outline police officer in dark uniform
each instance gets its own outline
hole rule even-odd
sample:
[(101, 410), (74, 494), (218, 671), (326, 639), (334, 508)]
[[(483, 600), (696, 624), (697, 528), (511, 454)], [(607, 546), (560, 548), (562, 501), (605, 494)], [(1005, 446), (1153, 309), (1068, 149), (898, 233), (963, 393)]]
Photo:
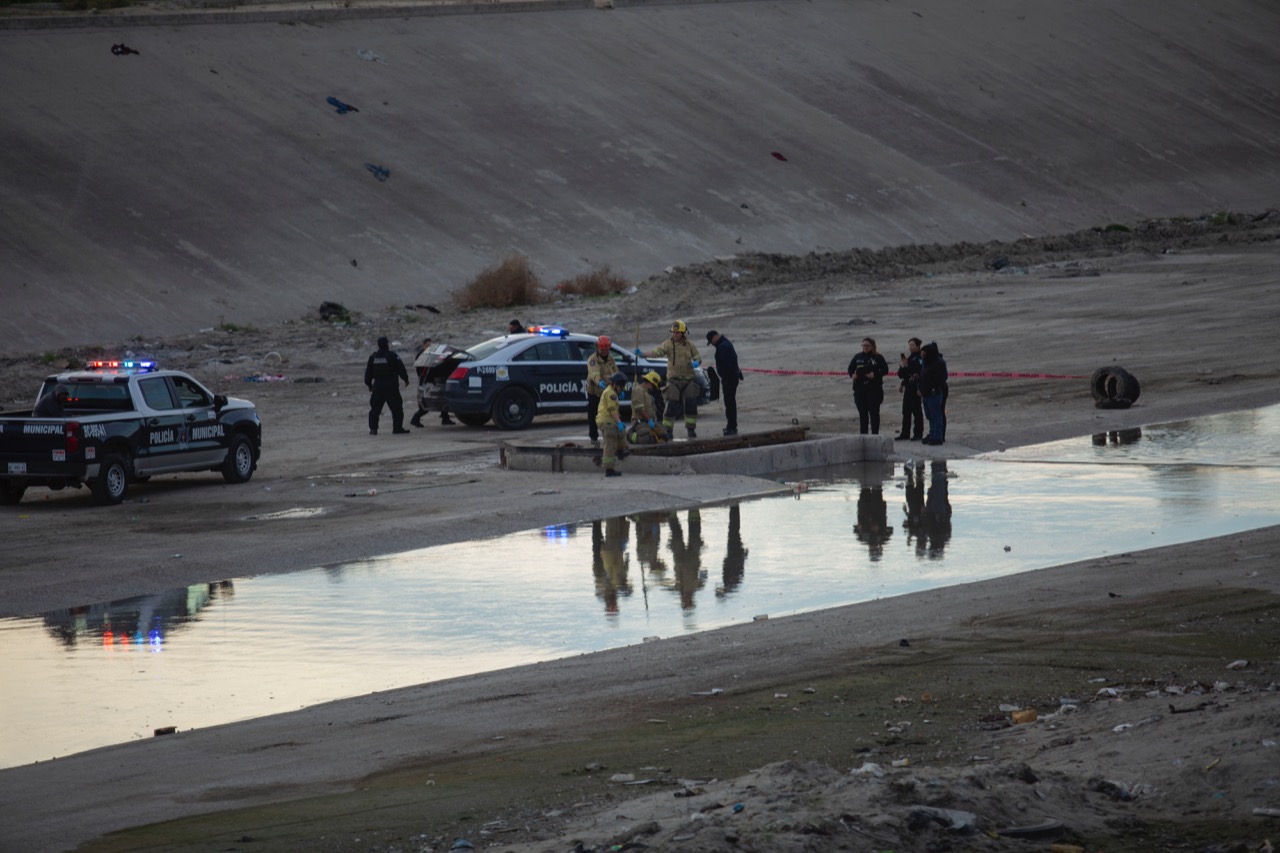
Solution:
[(377, 435), (380, 415), (384, 405), (389, 406), (392, 417), (394, 434), (406, 434), (410, 431), (403, 427), (403, 403), (397, 379), (408, 387), (408, 377), (406, 368), (399, 356), (389, 349), (388, 339), (384, 336), (378, 339), (378, 349), (370, 356), (365, 370), (364, 381), (370, 392), (369, 430), (371, 435)]
[(882, 380), (888, 372), (888, 365), (884, 358), (878, 353), (875, 340), (868, 337), (862, 339), (860, 351), (853, 356), (848, 368), (848, 375), (853, 381), (853, 392), (855, 405), (859, 414), (861, 434), (878, 434), (880, 423), (880, 407), (883, 400)]

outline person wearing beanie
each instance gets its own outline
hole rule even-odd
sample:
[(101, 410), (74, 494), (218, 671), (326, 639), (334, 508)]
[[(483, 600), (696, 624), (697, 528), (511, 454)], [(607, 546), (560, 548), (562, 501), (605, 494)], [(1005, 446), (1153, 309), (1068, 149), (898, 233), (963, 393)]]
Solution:
[(368, 359), (364, 376), (364, 381), (370, 393), (368, 422), (370, 435), (377, 435), (381, 412), (384, 406), (389, 407), (392, 417), (394, 434), (406, 434), (410, 431), (403, 426), (403, 402), (397, 380), (408, 386), (408, 377), (406, 367), (397, 354), (389, 349), (389, 340), (384, 336), (378, 338), (378, 348)]

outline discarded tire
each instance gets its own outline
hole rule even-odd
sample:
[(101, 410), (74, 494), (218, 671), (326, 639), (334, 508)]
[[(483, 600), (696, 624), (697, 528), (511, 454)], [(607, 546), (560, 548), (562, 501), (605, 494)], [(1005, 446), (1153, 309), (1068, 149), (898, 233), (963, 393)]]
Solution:
[(1140, 385), (1137, 379), (1120, 367), (1104, 367), (1095, 371), (1090, 380), (1091, 390), (1096, 408), (1109, 409), (1128, 408), (1140, 396)]

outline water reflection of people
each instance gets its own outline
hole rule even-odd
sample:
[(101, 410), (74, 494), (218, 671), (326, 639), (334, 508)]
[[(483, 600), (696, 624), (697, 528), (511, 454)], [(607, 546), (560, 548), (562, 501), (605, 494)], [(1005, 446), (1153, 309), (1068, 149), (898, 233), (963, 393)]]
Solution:
[(735, 504), (729, 507), (728, 529), (726, 549), (726, 553), (723, 563), (723, 581), (721, 589), (717, 590), (718, 595), (733, 592), (742, 583), (748, 551), (743, 544), (741, 534), (740, 506)]
[(619, 596), (629, 596), (632, 591), (628, 579), (628, 565), (625, 551), (629, 529), (629, 523), (626, 517), (615, 517), (592, 523), (592, 568), (595, 579), (596, 595), (604, 602), (606, 613), (613, 614), (619, 613)]
[(951, 508), (948, 491), (947, 464), (945, 460), (936, 460), (931, 463), (928, 491), (926, 496), (924, 463), (920, 460), (905, 468), (906, 478), (905, 496), (906, 500), (904, 527), (909, 545), (914, 540), (917, 557), (935, 559), (942, 557), (945, 546), (951, 535)]
[(669, 521), (670, 533), (669, 547), (672, 553), (675, 573), (674, 584), (679, 594), (682, 609), (691, 609), (695, 606), (694, 595), (705, 584), (705, 576), (701, 569), (700, 555), (702, 546), (700, 510), (691, 508), (688, 512), (689, 529), (687, 541), (677, 513), (672, 513)]
[(857, 521), (854, 526), (854, 532), (858, 540), (868, 546), (870, 558), (873, 562), (881, 560), (884, 550), (884, 545), (892, 535), (893, 528), (887, 524), (887, 505), (884, 499), (881, 483), (862, 485), (857, 504)]

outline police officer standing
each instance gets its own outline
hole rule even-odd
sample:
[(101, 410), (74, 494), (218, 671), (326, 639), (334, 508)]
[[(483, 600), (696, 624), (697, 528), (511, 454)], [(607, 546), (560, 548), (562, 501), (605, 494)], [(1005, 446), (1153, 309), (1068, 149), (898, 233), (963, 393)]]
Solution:
[(880, 423), (880, 407), (883, 400), (883, 378), (888, 372), (888, 365), (884, 358), (877, 352), (875, 340), (869, 337), (862, 340), (860, 352), (856, 353), (851, 360), (847, 373), (853, 381), (853, 393), (856, 408), (859, 414), (860, 434), (878, 434)]
[(667, 359), (667, 382), (663, 397), (667, 404), (662, 424), (670, 434), (676, 419), (683, 415), (688, 437), (696, 439), (697, 403), (701, 390), (695, 378), (695, 370), (700, 364), (700, 355), (695, 345), (687, 339), (687, 326), (683, 320), (675, 320), (671, 327), (671, 337), (646, 355), (637, 347), (635, 355)]
[(607, 478), (621, 476), (621, 472), (615, 470), (614, 466), (618, 458), (620, 445), (625, 439), (626, 424), (621, 420), (619, 398), (619, 394), (626, 384), (626, 376), (620, 372), (615, 372), (601, 394), (595, 423), (603, 436), (603, 446), (601, 460)]
[(397, 354), (389, 349), (388, 339), (384, 336), (378, 338), (378, 349), (369, 357), (364, 376), (365, 383), (370, 392), (369, 430), (371, 435), (377, 435), (380, 415), (384, 405), (389, 407), (392, 417), (394, 434), (406, 434), (410, 431), (403, 427), (403, 403), (397, 379), (408, 387), (408, 376), (405, 366)]
[(924, 419), (919, 387), (919, 378), (923, 363), (921, 355), (922, 340), (914, 337), (908, 340), (908, 352), (900, 354), (900, 365), (897, 372), (900, 381), (899, 391), (902, 396), (902, 411), (903, 419), (900, 433), (896, 436), (896, 440), (922, 440)]
[(599, 439), (596, 417), (602, 393), (609, 383), (610, 379), (618, 370), (611, 348), (611, 340), (606, 336), (600, 336), (597, 340), (597, 350), (587, 358), (587, 378), (586, 387), (588, 398), (588, 415), (589, 436), (594, 446)]
[(730, 340), (713, 329), (707, 333), (707, 342), (715, 347), (715, 368), (720, 380), (727, 424), (723, 432), (725, 436), (737, 435), (737, 418), (736, 395), (737, 388), (743, 377), (734, 346)]

